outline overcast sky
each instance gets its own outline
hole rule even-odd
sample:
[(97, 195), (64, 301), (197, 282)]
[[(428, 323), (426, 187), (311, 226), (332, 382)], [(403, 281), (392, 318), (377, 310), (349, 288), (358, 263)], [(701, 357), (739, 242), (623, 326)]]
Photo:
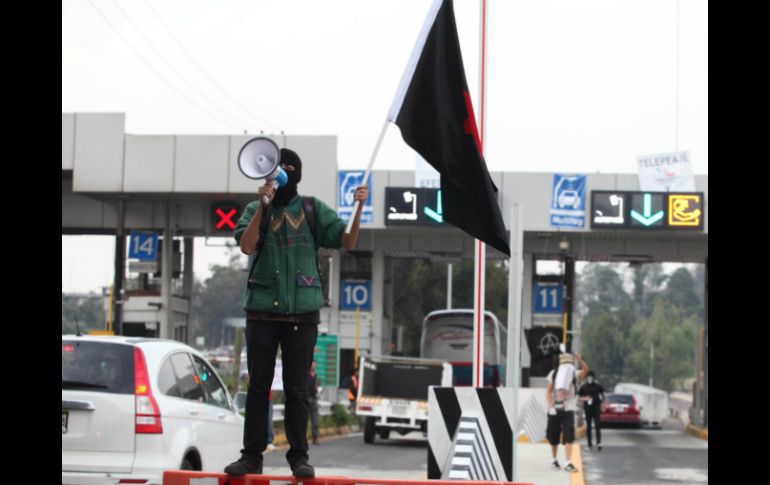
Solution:
[[(365, 167), (419, 31), (432, 0), (353, 1), (247, 0), (62, 0), (62, 112), (125, 112), (127, 132), (137, 134), (230, 134), (268, 132), (338, 135), (339, 168)], [(708, 2), (698, 0), (489, 0), (487, 121), (485, 156), (490, 170), (577, 173), (636, 173), (636, 156), (689, 150), (694, 174), (708, 174)], [(108, 237), (62, 237), (62, 291), (85, 291), (111, 283), (113, 242)], [(478, 89), (479, 0), (455, 0), (455, 11), (470, 91), (476, 98)], [(375, 169), (414, 169), (415, 153), (403, 143), (397, 127), (390, 126)], [(213, 261), (224, 261), (223, 249), (205, 248), (202, 238), (196, 248), (196, 271), (203, 270)]]

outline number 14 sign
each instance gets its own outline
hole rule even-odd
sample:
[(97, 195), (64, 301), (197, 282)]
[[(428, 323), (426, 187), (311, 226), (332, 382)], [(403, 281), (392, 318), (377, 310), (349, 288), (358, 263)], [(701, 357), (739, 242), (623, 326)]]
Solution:
[(155, 232), (147, 232), (131, 231), (130, 236), (129, 259), (150, 260), (157, 260), (157, 254), (159, 233)]

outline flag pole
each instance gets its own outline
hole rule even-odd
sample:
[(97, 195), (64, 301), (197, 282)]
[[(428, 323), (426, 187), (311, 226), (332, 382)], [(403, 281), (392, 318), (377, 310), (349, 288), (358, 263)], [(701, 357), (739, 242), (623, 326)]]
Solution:
[[(367, 168), (362, 183), (366, 184), (369, 178), (372, 167), (377, 155), (387, 130), (389, 120), (386, 118), (384, 122), (380, 133), (372, 154)], [(355, 201), (354, 207), (345, 230), (345, 234), (349, 234), (351, 230), (354, 220), (360, 204), (359, 201)]]
[[(480, 240), (475, 240), (474, 259), (475, 257), (474, 272), (474, 343), (473, 366), (473, 387), (483, 387), (484, 365), (484, 353), (485, 317), (484, 313), (485, 307), (485, 273), (486, 245)], [(486, 57), (487, 4), (485, 0), (480, 0), (480, 65), (479, 88), (480, 122), (479, 133), (482, 156), (484, 152), (485, 140), (485, 113)]]

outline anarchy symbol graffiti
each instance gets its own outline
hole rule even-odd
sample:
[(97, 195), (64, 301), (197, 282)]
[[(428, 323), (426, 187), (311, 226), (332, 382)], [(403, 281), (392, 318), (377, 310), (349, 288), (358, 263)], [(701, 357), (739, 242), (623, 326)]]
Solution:
[(560, 341), (554, 333), (549, 332), (544, 335), (539, 341), (538, 348), (544, 356), (551, 354), (558, 350), (559, 345)]

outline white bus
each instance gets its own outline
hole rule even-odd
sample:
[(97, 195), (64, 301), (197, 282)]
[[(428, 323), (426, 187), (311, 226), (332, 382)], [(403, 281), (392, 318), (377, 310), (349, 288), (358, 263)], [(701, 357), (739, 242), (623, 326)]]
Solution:
[[(453, 368), (453, 386), (472, 386), (473, 338), (473, 309), (453, 309), (451, 310), (438, 310), (430, 313), (423, 319), (420, 353), (421, 358), (439, 359), (449, 361)], [(508, 332), (493, 313), (485, 311), (484, 368), (483, 387), (497, 387), (504, 384), (505, 353), (502, 349)]]

